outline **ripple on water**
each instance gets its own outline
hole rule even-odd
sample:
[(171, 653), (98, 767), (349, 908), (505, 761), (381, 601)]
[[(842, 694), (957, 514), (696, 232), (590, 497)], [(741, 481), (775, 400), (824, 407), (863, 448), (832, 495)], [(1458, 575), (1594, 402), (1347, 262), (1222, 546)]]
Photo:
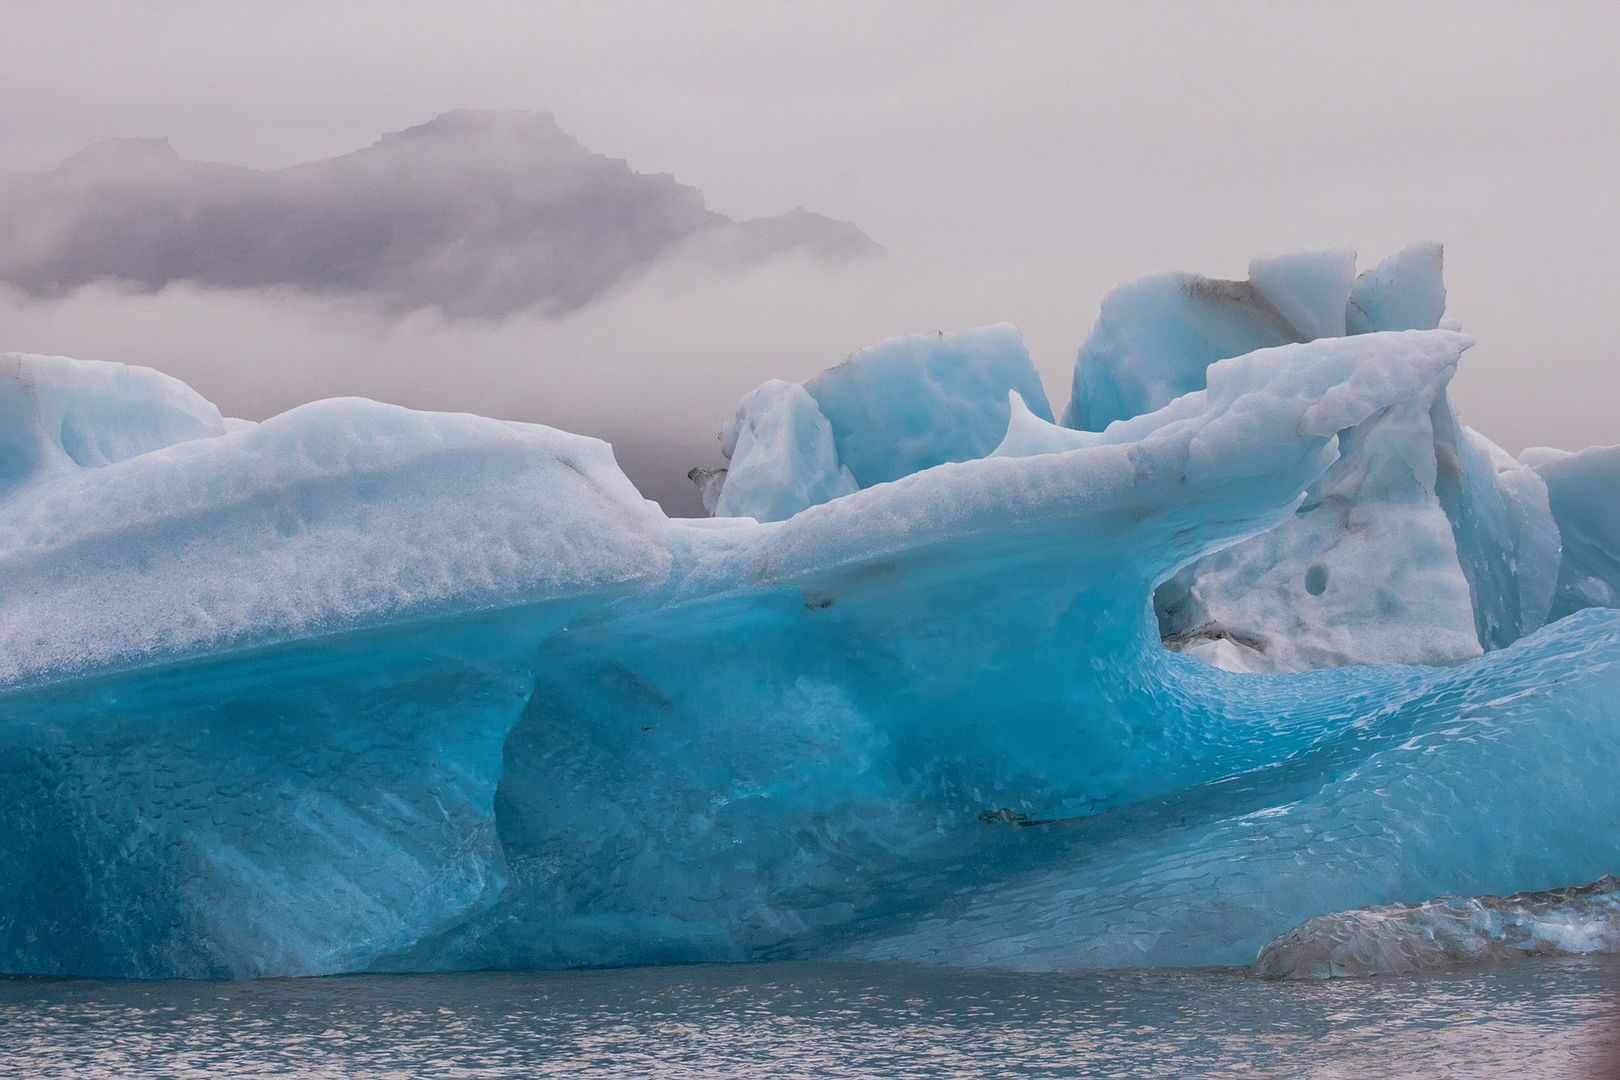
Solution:
[(1226, 971), (1013, 975), (804, 963), (569, 972), (370, 976), (226, 983), (0, 979), (0, 1075), (100, 1077), (406, 1077), (799, 1075), (916, 1077), (973, 1073), (1021, 1076), (1151, 1076), (1240, 1072), (1261, 1077), (1512, 1072), (1520, 1077), (1606, 1075), (1620, 1063), (1620, 959), (1592, 958), (1526, 961), (1420, 976), (1277, 985)]

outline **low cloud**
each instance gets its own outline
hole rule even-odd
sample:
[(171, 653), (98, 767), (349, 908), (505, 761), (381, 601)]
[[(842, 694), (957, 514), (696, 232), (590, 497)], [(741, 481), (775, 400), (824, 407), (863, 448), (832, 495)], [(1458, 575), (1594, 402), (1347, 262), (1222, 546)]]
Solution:
[[(994, 322), (993, 303), (965, 296), (969, 286), (945, 273), (886, 259), (839, 267), (799, 251), (720, 271), (704, 253), (690, 253), (665, 260), (566, 315), (536, 305), (494, 319), (454, 318), (433, 307), (402, 312), (368, 298), (279, 287), (224, 289), (181, 282), (154, 290), (104, 281), (45, 298), (0, 285), (0, 335), (5, 348), (144, 364), (182, 378), (230, 414), (258, 419), (319, 397), (358, 395), (420, 408), (477, 413), (546, 424), (612, 441), (621, 465), (643, 493), (679, 515), (702, 512), (686, 472), (693, 465), (722, 465), (715, 436), (742, 394), (769, 377), (804, 379), (869, 342), (897, 333)], [(1067, 342), (1049, 357), (1066, 373)], [(960, 320), (962, 310), (982, 310), (983, 318)]]
[(702, 193), (665, 174), (639, 174), (624, 162), (590, 152), (545, 113), (457, 111), (383, 138), (368, 148), (338, 157), (270, 171), (180, 159), (166, 139), (116, 139), (82, 151), (49, 173), (0, 177), (0, 280), (32, 295), (57, 295), (108, 278), (152, 290), (180, 282), (225, 289), (287, 287), (318, 296), (357, 295), (399, 312), (433, 305), (452, 317), (501, 317), (535, 306), (555, 315), (573, 311), (666, 258), (702, 259), (719, 271), (743, 268), (787, 250), (831, 260), (858, 259), (881, 250), (856, 227), (799, 209), (776, 217), (739, 222), (707, 209)]
[[(863, 346), (897, 334), (1011, 321), (1020, 326), (1055, 407), (1066, 403), (1075, 352), (1095, 317), (1097, 299), (1115, 282), (1106, 269), (1057, 260), (963, 265), (901, 255), (841, 265), (791, 250), (741, 268), (719, 268), (701, 253), (674, 254), (607, 290), (593, 302), (561, 315), (539, 304), (498, 318), (455, 318), (434, 307), (403, 311), (356, 293), (319, 295), (286, 287), (227, 289), (179, 283), (154, 290), (103, 281), (44, 298), (0, 285), (0, 348), (145, 364), (187, 381), (228, 413), (256, 420), (313, 399), (354, 394), (423, 409), (463, 411), (555, 426), (613, 442), (621, 466), (642, 491), (676, 514), (699, 515), (701, 502), (685, 474), (692, 465), (723, 465), (715, 435), (741, 396), (767, 378), (806, 379)], [(1465, 356), (1455, 387), (1464, 420), (1514, 451), (1539, 442), (1573, 447), (1614, 440), (1606, 397), (1594, 395), (1584, 421), (1554, 399), (1506, 404), (1501, 382), (1526, 373), (1527, 343), (1478, 325), (1497, 314), (1473, 305), (1456, 313), (1481, 342)], [(1579, 327), (1551, 325), (1537, 331), (1542, 339), (1573, 346)], [(1453, 285), (1453, 295), (1466, 302), (1470, 290)]]

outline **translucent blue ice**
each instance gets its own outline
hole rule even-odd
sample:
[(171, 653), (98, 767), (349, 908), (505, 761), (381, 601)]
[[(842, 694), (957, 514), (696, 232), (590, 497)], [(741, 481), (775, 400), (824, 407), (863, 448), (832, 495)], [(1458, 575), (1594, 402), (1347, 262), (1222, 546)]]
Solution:
[(1550, 616), (1555, 619), (1587, 607), (1620, 607), (1620, 446), (1594, 447), (1574, 454), (1545, 448), (1528, 449), (1523, 456), (1545, 482), (1551, 508), (1562, 542), (1562, 554)]
[[(12, 481), (0, 501), (0, 973), (231, 976), (842, 956), (1002, 968), (1249, 963), (1263, 944), (1316, 915), (1445, 895), (1505, 894), (1594, 880), (1611, 871), (1620, 812), (1620, 611), (1585, 610), (1520, 638), (1554, 588), (1604, 574), (1613, 491), (1595, 456), (1521, 466), (1455, 426), (1442, 393), (1468, 339), (1433, 329), (1334, 336), (1250, 350), (1203, 367), (1197, 388), (1094, 432), (1053, 425), (1006, 330), (970, 337), (973, 377), (931, 375), (928, 339), (877, 347), (873, 364), (807, 385), (767, 384), (739, 410), (724, 498), (757, 498), (750, 513), (680, 522), (639, 497), (602, 443), (547, 428), (344, 400), (315, 403), (255, 425), (226, 423), (162, 377), (30, 357), (0, 369), (0, 399), (29, 425), (0, 458)], [(1286, 674), (1233, 674), (1164, 648), (1154, 593), (1189, 565), (1270, 543), (1275, 557), (1228, 579), (1231, 605), (1250, 587), (1284, 620), (1351, 581), (1391, 594), (1387, 634), (1415, 650), (1440, 631), (1413, 632), (1404, 591), (1449, 602), (1447, 629), (1500, 631), (1502, 647), (1444, 666), (1353, 666)], [(1324, 255), (1264, 281), (1269, 305), (1324, 320), (1348, 273)], [(1396, 544), (1357, 548), (1356, 533), (1406, 538), (1408, 566), (1388, 565)], [(1536, 496), (1548, 490), (1565, 553), (1556, 558)], [(1299, 564), (1310, 545), (1336, 545), (1349, 555)], [(1299, 632), (1324, 641), (1321, 612)]]

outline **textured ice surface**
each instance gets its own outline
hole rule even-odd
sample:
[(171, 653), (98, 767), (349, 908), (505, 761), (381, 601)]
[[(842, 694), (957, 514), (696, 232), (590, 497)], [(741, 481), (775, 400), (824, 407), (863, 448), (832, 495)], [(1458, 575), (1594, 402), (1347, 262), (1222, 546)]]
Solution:
[(1416, 904), (1388, 905), (1318, 916), (1267, 944), (1251, 968), (1252, 974), (1274, 979), (1314, 978), (1401, 973), (1472, 961), (1502, 959), (1526, 955), (1578, 955), (1620, 951), (1620, 878), (1607, 876), (1588, 885), (1503, 896), (1445, 897)]
[[(1085, 818), (1036, 828), (1009, 828), (1008, 851), (1022, 852), (1023, 868), (958, 888), (884, 939), (849, 945), (852, 955), (1032, 969), (1249, 963), (1268, 940), (1317, 913), (1446, 895), (1502, 894), (1596, 879), (1612, 866), (1620, 800), (1610, 780), (1620, 763), (1620, 732), (1608, 702), (1620, 687), (1620, 613), (1586, 611), (1495, 653), (1453, 668), (1349, 668), (1281, 676), (1232, 676), (1174, 656), (1150, 676), (1164, 709), (1140, 714), (1150, 726), (1127, 728), (1140, 741), (1183, 740), (1213, 755), (1209, 771), (1160, 794), (1137, 787), (1138, 796)], [(1196, 717), (1197, 734), (1163, 723)]]
[[(1292, 670), (1354, 662), (1454, 662), (1480, 653), (1469, 584), (1461, 571), (1452, 527), (1438, 497), (1433, 412), (1453, 368), (1448, 365), (1427, 385), (1338, 436), (1340, 459), (1311, 486), (1296, 513), (1273, 529), (1196, 562), (1160, 592), (1161, 628), (1169, 641), (1198, 655), (1214, 648), (1241, 648), (1245, 666)], [(1393, 352), (1439, 336), (1432, 348), (1450, 349), (1453, 366), (1467, 342), (1440, 330), (1423, 335), (1361, 336), (1314, 343), (1310, 348), (1366, 348)]]
[(1562, 541), (1562, 558), (1550, 614), (1555, 619), (1586, 607), (1620, 607), (1620, 446), (1590, 448), (1577, 453), (1538, 448), (1526, 451), (1523, 457), (1546, 483), (1549, 501)]
[[(756, 500), (747, 514), (674, 522), (636, 494), (600, 442), (537, 427), (339, 399), (252, 424), (173, 421), (188, 396), (136, 373), (132, 396), (157, 402), (138, 436), (95, 381), (80, 409), (72, 361), (30, 361), (30, 385), (67, 387), (48, 416), (87, 415), (98, 457), (78, 460), (38, 424), (0, 462), (23, 479), (0, 498), (0, 972), (223, 976), (836, 956), (1014, 969), (1248, 963), (1268, 940), (1327, 911), (1561, 886), (1610, 873), (1620, 815), (1620, 611), (1586, 610), (1521, 637), (1558, 580), (1546, 520), (1610, 553), (1591, 500), (1612, 506), (1599, 455), (1520, 466), (1455, 425), (1442, 391), (1468, 340), (1443, 329), (1361, 334), (1255, 349), (1201, 368), (1198, 388), (1097, 432), (1054, 425), (1021, 374), (1028, 360), (1007, 330), (885, 343), (821, 385), (767, 384), (739, 409), (719, 499)], [(1387, 603), (1385, 633), (1415, 652), (1454, 640), (1450, 666), (1353, 667), (1239, 676), (1164, 649), (1154, 591), (1189, 564), (1273, 543), (1277, 557), (1230, 579), (1229, 606), (1291, 565), (1268, 604), (1273, 621), (1314, 600), (1334, 605), (1299, 629), (1307, 643), (1361, 611), (1333, 591), (1348, 578)], [(1341, 261), (1315, 256), (1257, 271), (1270, 297), (1303, 323), (1346, 283)]]
[(661, 516), (618, 471), (607, 444), (545, 428), (458, 415), (422, 413), (357, 399), (317, 402), (218, 437), (182, 442), (97, 468), (73, 469), (13, 492), (0, 515), (0, 686), (62, 677), (115, 665), (144, 663), (486, 607), (602, 595), (616, 587), (662, 577), (668, 566)]

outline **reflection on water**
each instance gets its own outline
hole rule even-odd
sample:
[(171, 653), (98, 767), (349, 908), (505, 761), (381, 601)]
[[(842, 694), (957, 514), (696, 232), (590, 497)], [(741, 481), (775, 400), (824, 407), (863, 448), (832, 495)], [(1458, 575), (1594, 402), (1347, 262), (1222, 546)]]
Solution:
[(804, 963), (577, 972), (374, 976), (226, 983), (0, 979), (0, 1076), (326, 1077), (683, 1076), (768, 1075), (803, 1076), (1141, 1076), (1233, 1074), (1268, 1077), (1421, 1075), (1612, 1076), (1620, 1060), (1620, 959), (1534, 960), (1425, 976), (1282, 984), (1257, 981), (1228, 971), (1111, 973), (1059, 976), (1005, 975)]

